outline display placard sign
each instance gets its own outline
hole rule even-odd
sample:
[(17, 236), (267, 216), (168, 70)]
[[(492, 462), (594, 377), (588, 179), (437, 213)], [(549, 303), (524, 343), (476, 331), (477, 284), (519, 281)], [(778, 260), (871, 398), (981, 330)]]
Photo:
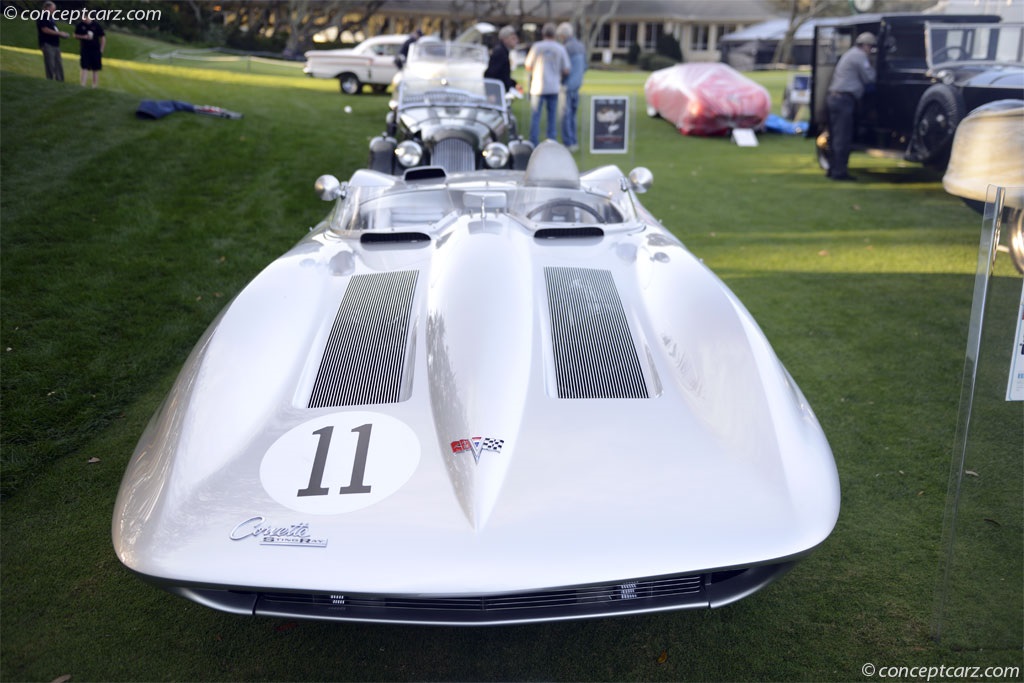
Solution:
[(625, 96), (593, 96), (591, 100), (591, 107), (590, 118), (591, 123), (590, 150), (592, 154), (609, 154), (624, 153), (628, 152), (629, 110), (629, 98)]

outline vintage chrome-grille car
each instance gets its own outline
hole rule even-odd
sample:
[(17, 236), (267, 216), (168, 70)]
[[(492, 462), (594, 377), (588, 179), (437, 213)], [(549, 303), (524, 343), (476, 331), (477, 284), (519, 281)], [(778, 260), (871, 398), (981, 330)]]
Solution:
[(515, 118), (509, 110), (504, 86), (500, 81), (483, 78), (488, 52), (482, 45), (444, 42), (423, 38), (411, 47), (409, 61), (398, 80), (391, 110), (386, 115), (386, 132), (370, 141), (369, 169), (400, 176), (406, 169), (421, 166), (436, 166), (453, 173), (482, 169), (525, 169), (534, 145), (517, 134)]
[(337, 202), (326, 220), (246, 286), (205, 333), (140, 441), (124, 477), (113, 517), (113, 542), (121, 562), (143, 578), (197, 602), (234, 613), (341, 620), (470, 625), (545, 621), (720, 606), (748, 596), (791, 568), (829, 535), (839, 514), (839, 484), (831, 450), (807, 402), (747, 311), (726, 286), (640, 205), (634, 193), (650, 184), (650, 172), (605, 166), (580, 175), (569, 151), (552, 141), (538, 146), (526, 171), (482, 171), (449, 175), (434, 167), (412, 169), (402, 178), (361, 169), (344, 185), (328, 175), (318, 180), (320, 196)]

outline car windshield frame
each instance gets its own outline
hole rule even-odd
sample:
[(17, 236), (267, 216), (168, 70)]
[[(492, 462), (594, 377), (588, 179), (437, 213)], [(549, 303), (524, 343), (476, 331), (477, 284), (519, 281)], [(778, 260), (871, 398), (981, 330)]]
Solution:
[[(489, 195), (503, 195), (504, 199), (492, 207), (527, 227), (550, 224), (542, 216), (532, 215), (540, 206), (560, 200), (584, 204), (593, 208), (595, 213), (580, 211), (574, 214), (583, 220), (575, 221), (557, 220), (557, 224), (599, 225), (603, 227), (636, 225), (640, 220), (631, 192), (625, 190), (624, 177), (619, 174), (618, 179), (600, 177), (575, 189), (524, 185), (517, 182), (493, 183), (467, 183), (390, 186), (385, 185), (349, 186), (345, 199), (337, 206), (330, 220), (331, 231), (342, 234), (360, 234), (370, 232), (419, 232), (434, 235), (460, 216), (473, 216), (482, 210), (474, 200), (482, 192)], [(591, 216), (602, 220), (588, 220)]]
[(925, 26), (926, 52), (927, 63), (930, 69), (951, 65), (1007, 65), (1024, 66), (1024, 23), (978, 23), (962, 24), (927, 22)]
[(418, 107), (470, 107), (494, 110), (505, 114), (507, 105), (501, 82), (493, 79), (459, 78), (454, 79), (440, 76), (428, 78), (404, 78), (398, 86), (397, 109), (400, 111)]

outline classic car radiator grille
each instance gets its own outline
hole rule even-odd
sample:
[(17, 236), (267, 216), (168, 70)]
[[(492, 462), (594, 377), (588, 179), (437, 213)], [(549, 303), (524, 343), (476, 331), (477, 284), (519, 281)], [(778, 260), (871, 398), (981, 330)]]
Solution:
[(697, 574), (651, 579), (639, 579), (609, 584), (571, 587), (533, 592), (466, 597), (432, 597), (355, 595), (325, 592), (307, 593), (259, 593), (255, 609), (256, 614), (303, 614), (328, 618), (371, 619), (433, 623), (471, 623), (475, 621), (523, 621), (653, 610), (661, 608), (686, 607), (707, 608), (708, 602), (705, 587), (706, 575)]
[(351, 278), (338, 310), (308, 404), (310, 408), (334, 407), (398, 402), (400, 398), (410, 321), (410, 313), (418, 274), (416, 270), (358, 275)]
[(445, 169), (447, 173), (465, 172), (475, 170), (476, 166), (476, 156), (474, 148), (467, 141), (457, 138), (447, 138), (438, 142), (433, 148), (431, 162), (432, 166), (439, 166)]
[(570, 399), (601, 398), (648, 398), (648, 393), (643, 373), (627, 320), (610, 271), (567, 267), (546, 267), (545, 271), (558, 397)]

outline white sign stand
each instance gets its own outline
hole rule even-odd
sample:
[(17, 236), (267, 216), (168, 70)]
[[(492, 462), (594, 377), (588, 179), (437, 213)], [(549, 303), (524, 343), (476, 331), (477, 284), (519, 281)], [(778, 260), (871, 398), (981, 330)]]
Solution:
[(732, 130), (732, 141), (739, 146), (744, 147), (754, 147), (758, 146), (758, 141), (755, 133), (753, 129), (745, 128), (738, 128)]

